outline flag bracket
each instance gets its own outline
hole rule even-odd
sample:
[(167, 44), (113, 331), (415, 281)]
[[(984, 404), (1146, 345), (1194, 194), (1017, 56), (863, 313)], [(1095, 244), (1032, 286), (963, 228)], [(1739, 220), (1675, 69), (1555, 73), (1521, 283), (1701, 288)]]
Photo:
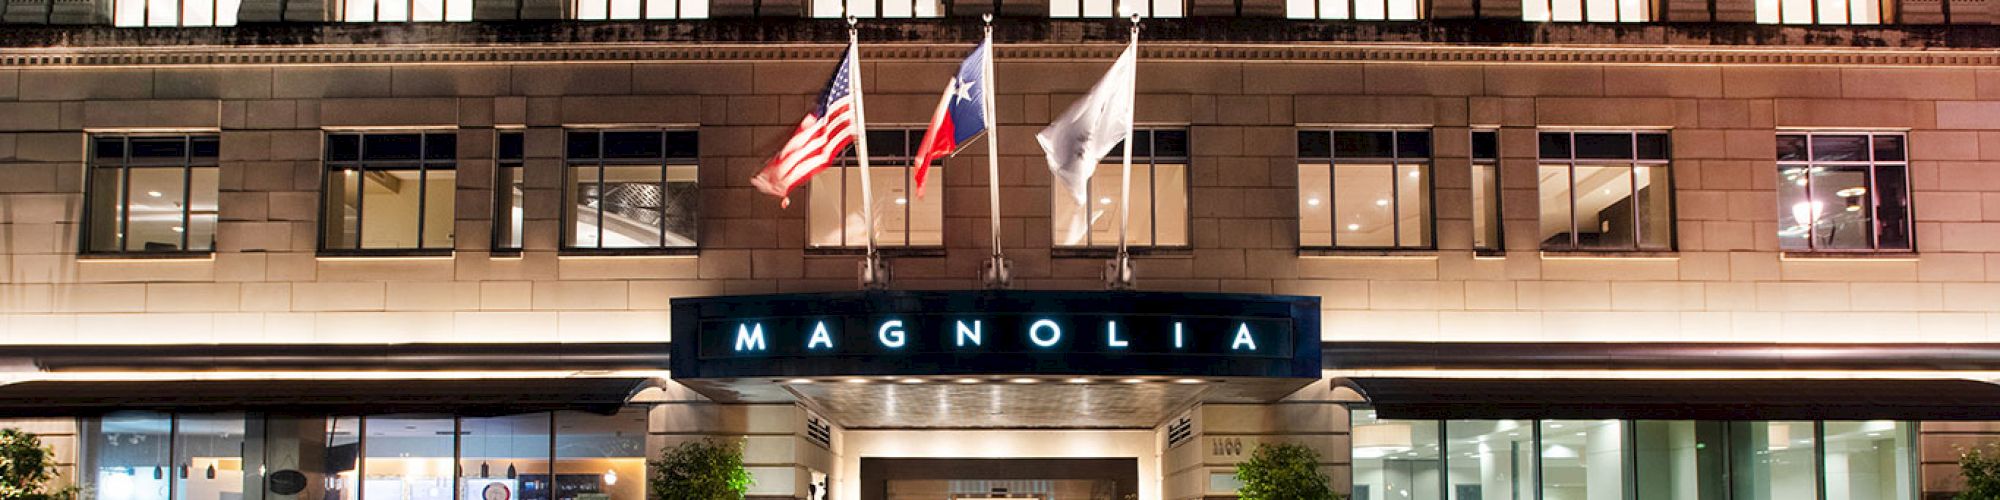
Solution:
[(1012, 261), (999, 255), (994, 255), (983, 263), (981, 274), (986, 289), (1006, 289), (1011, 287), (1012, 269)]

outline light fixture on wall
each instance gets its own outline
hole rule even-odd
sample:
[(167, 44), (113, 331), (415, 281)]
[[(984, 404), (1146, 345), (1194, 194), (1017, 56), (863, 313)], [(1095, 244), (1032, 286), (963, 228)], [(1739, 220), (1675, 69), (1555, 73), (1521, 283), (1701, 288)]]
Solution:
[(603, 476), (603, 481), (606, 486), (616, 485), (618, 480), (618, 476), (615, 470), (608, 470)]

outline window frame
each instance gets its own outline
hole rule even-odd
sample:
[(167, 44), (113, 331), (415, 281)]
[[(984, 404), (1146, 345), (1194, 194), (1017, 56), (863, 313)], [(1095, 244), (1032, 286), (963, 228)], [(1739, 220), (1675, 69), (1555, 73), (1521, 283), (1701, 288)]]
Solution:
[[(565, 19), (577, 21), (622, 21), (706, 19), (710, 17), (708, 0), (639, 0), (638, 13), (637, 17), (622, 17), (613, 15), (613, 0), (568, 0), (564, 3)], [(583, 17), (583, 6), (585, 2), (603, 4), (604, 17)], [(673, 5), (671, 15), (657, 16), (652, 15), (650, 6), (657, 2)], [(702, 5), (700, 13), (691, 13), (690, 5)]]
[[(1437, 250), (1436, 174), (1436, 132), (1428, 127), (1385, 127), (1381, 128), (1301, 128), (1298, 134), (1323, 133), (1328, 136), (1328, 156), (1308, 158), (1300, 154), (1295, 158), (1301, 167), (1310, 160), (1316, 162), (1323, 161), (1328, 168), (1327, 200), (1324, 205), (1328, 211), (1330, 245), (1305, 245), (1301, 239), (1299, 249), (1311, 252), (1428, 252)], [(1343, 161), (1350, 163), (1386, 163), (1391, 167), (1392, 179), (1388, 192), (1390, 202), (1391, 236), (1395, 243), (1389, 246), (1341, 246), (1339, 234), (1337, 181), (1338, 167)], [(1402, 245), (1402, 222), (1401, 209), (1404, 202), (1394, 182), (1401, 168), (1412, 164), (1419, 164), (1418, 168), (1423, 172), (1426, 226), (1423, 245)], [(1362, 157), (1344, 158), (1339, 156), (1338, 136), (1343, 132), (1386, 132), (1391, 134), (1390, 157)], [(1418, 161), (1406, 161), (1401, 155), (1404, 135), (1421, 132), (1428, 142), (1424, 147), (1431, 154)], [(1303, 217), (1299, 226), (1303, 234)]]
[[(839, 210), (842, 242), (836, 245), (815, 245), (810, 234), (807, 239), (807, 254), (838, 255), (858, 254), (865, 251), (867, 242), (846, 242), (848, 209), (854, 201), (847, 198), (846, 183), (847, 175), (858, 175), (860, 167), (854, 160), (857, 148), (850, 146), (826, 170), (814, 175), (813, 180), (818, 180), (823, 175), (831, 172), (841, 175), (841, 206)], [(913, 175), (915, 151), (927, 130), (920, 127), (892, 126), (868, 131), (872, 134), (887, 133), (904, 133), (905, 152), (897, 154), (882, 154), (870, 150), (870, 168), (901, 168), (906, 192), (915, 193)], [(877, 240), (876, 248), (894, 255), (911, 255), (940, 256), (944, 254), (946, 237), (950, 224), (941, 224), (939, 243), (934, 245), (915, 245), (909, 243), (909, 226), (913, 221), (914, 201), (901, 206), (905, 222), (903, 243), (893, 244)], [(941, 218), (945, 203), (944, 198), (948, 190), (944, 188), (943, 174), (945, 162), (942, 156), (931, 163), (931, 185), (934, 189), (927, 196), (937, 196)], [(808, 212), (808, 225), (810, 228), (812, 215)], [(807, 210), (817, 210), (815, 206), (809, 206)], [(808, 189), (813, 188), (808, 181)]]
[[(1869, 237), (1870, 247), (1863, 249), (1817, 248), (1810, 234), (1805, 238), (1807, 249), (1787, 249), (1780, 238), (1779, 251), (1792, 255), (1916, 254), (1919, 240), (1916, 236), (1915, 203), (1911, 181), (1908, 132), (1902, 131), (1802, 129), (1780, 129), (1773, 137), (1792, 135), (1804, 136), (1806, 144), (1804, 160), (1776, 160), (1777, 175), (1781, 175), (1788, 166), (1810, 168), (1818, 166), (1861, 167), (1866, 169), (1868, 182)], [(1881, 202), (1878, 178), (1878, 166), (1901, 167), (1904, 172), (1903, 195), (1907, 203), (1903, 217), (1906, 232), (1910, 239), (1908, 248), (1883, 248), (1881, 241)], [(1869, 159), (1864, 161), (1819, 161), (1813, 159), (1813, 137), (1818, 135), (1839, 136), (1861, 135), (1867, 139)], [(1903, 160), (1880, 160), (1875, 158), (1874, 139), (1884, 136), (1901, 137)], [(1782, 192), (1786, 187), (1784, 181), (1776, 184), (1780, 222), (1785, 215)], [(1805, 187), (1808, 197), (1812, 191), (1812, 179), (1808, 174)]]
[[(453, 231), (451, 246), (443, 247), (425, 247), (423, 240), (430, 198), (429, 171), (434, 170), (451, 170), (456, 178), (458, 157), (455, 149), (450, 160), (428, 158), (431, 135), (439, 134), (452, 135), (455, 148), (458, 129), (417, 128), (413, 129), (324, 130), (321, 135), (321, 183), (318, 199), (319, 220), (315, 249), (320, 256), (444, 256), (454, 253), (458, 241), (455, 227)], [(356, 238), (352, 248), (332, 248), (328, 246), (329, 215), (328, 196), (336, 168), (340, 170), (379, 171), (402, 171), (415, 170), (420, 171), (417, 216), (417, 246), (397, 248), (362, 248), (365, 214), (365, 183), (359, 186), (364, 191), (356, 194), (356, 220), (354, 231)], [(417, 158), (410, 160), (375, 161), (375, 163), (415, 163), (415, 168), (405, 166), (369, 168), (366, 153), (366, 137), (375, 135), (416, 135), (421, 138)], [(327, 153), (327, 146), (332, 136), (351, 135), (357, 138), (356, 158), (352, 160), (333, 160)], [(457, 188), (454, 179), (453, 194), (454, 205), (452, 222), (455, 226), (457, 213), (455, 203)], [(446, 168), (436, 168), (435, 164), (442, 164)]]
[(1658, 22), (1662, 0), (1638, 0), (1642, 6), (1642, 12), (1638, 13), (1638, 19), (1626, 19), (1620, 0), (1613, 0), (1614, 12), (1613, 20), (1591, 20), (1591, 0), (1578, 0), (1578, 20), (1556, 20), (1556, 0), (1529, 0), (1542, 5), (1541, 18), (1530, 18), (1530, 11), (1525, 8), (1528, 4), (1523, 3), (1522, 21), (1529, 22), (1574, 23), (1610, 23), (1614, 24), (1633, 23), (1647, 23)]
[[(935, 19), (951, 16), (952, 3), (938, 0), (807, 0), (808, 18), (825, 19), (840, 19), (850, 15), (863, 19)], [(891, 16), (884, 14), (891, 2), (899, 3), (909, 1), (909, 15)], [(857, 4), (871, 4), (873, 11), (865, 13), (857, 13), (853, 7)], [(920, 7), (929, 3), (931, 12), (926, 15)], [(823, 8), (832, 9), (832, 12), (822, 11)]]
[[(354, 0), (339, 0), (333, 12), (337, 17), (336, 22), (343, 23), (443, 23), (476, 22), (473, 0), (439, 0), (439, 18), (435, 20), (416, 20), (416, 3), (424, 0), (372, 0), (369, 19), (350, 19), (348, 12), (348, 3)], [(384, 2), (395, 2), (397, 1), (404, 3), (404, 19), (396, 20), (382, 20), (382, 6)], [(464, 3), (465, 19), (453, 19), (453, 5), (459, 2)]]
[[(236, 0), (232, 8), (224, 9), (224, 0), (210, 0), (209, 22), (204, 24), (190, 24), (188, 21), (186, 0), (112, 0), (110, 8), (111, 26), (121, 28), (138, 28), (161, 27), (177, 28), (188, 27), (230, 27), (240, 23), (241, 0)], [(154, 24), (151, 19), (154, 1), (171, 2), (177, 5), (175, 21), (170, 24)], [(138, 24), (121, 24), (119, 5), (124, 2), (138, 2), (142, 4), (138, 10)], [(227, 23), (223, 22), (225, 11), (229, 14)]]
[[(561, 129), (563, 142), (561, 185), (559, 198), (561, 234), (558, 239), (558, 253), (576, 255), (695, 255), (703, 248), (701, 225), (705, 222), (700, 216), (704, 211), (700, 179), (699, 129), (691, 126), (664, 126), (609, 127), (569, 126)], [(663, 203), (668, 192), (668, 171), (675, 166), (694, 167), (696, 196), (693, 205), (691, 244), (684, 246), (669, 246), (665, 244), (668, 219), (665, 207), (661, 208), (661, 242), (655, 246), (635, 247), (603, 247), (602, 208), (598, 209), (598, 245), (593, 247), (573, 245), (577, 220), (570, 219), (576, 179), (576, 169), (581, 165), (594, 165), (598, 172), (597, 182), (602, 190), (604, 169), (608, 166), (658, 166)], [(641, 132), (658, 133), (661, 137), (661, 156), (651, 159), (626, 158), (610, 159), (605, 157), (604, 134), (619, 132)], [(571, 158), (568, 149), (568, 142), (572, 133), (589, 133), (597, 135), (598, 150), (596, 157), (583, 159)], [(666, 146), (675, 133), (694, 133), (694, 155), (690, 157), (674, 157)]]
[[(1430, 18), (1432, 2), (1425, 0), (1411, 0), (1413, 12), (1410, 17), (1399, 17), (1392, 14), (1394, 10), (1392, 4), (1399, 0), (1287, 0), (1285, 18), (1297, 20), (1366, 21), (1377, 22), (1420, 21)], [(1362, 18), (1357, 15), (1360, 6), (1363, 1), (1372, 2), (1380, 2), (1383, 15), (1379, 18)], [(1342, 15), (1333, 15), (1328, 13), (1325, 8), (1329, 2), (1342, 2), (1346, 4), (1346, 13)]]
[[(1468, 155), (1472, 181), (1471, 190), (1474, 213), (1472, 223), (1473, 236), (1471, 246), (1477, 255), (1495, 256), (1504, 254), (1506, 248), (1505, 187), (1502, 177), (1500, 127), (1481, 126), (1471, 128), (1468, 133)], [(1490, 217), (1485, 223), (1492, 225), (1492, 241), (1483, 246), (1478, 243), (1480, 219), (1477, 214), (1480, 204), (1477, 195), (1480, 189), (1478, 172), (1483, 168), (1490, 169), (1492, 206)], [(1480, 156), (1477, 138), (1482, 134), (1491, 134), (1493, 141), (1493, 150), (1491, 156)]]
[[(1887, 24), (1884, 20), (1895, 8), (1879, 0), (1836, 0), (1845, 3), (1841, 10), (1846, 18), (1843, 22), (1823, 21), (1822, 12), (1828, 10), (1824, 4), (1835, 0), (1811, 0), (1806, 19), (1801, 22), (1786, 20), (1787, 6), (1785, 0), (1759, 0), (1755, 5), (1753, 11), (1755, 23), (1767, 25), (1818, 26), (1869, 26)], [(1855, 22), (1857, 15), (1856, 6), (1874, 4), (1873, 12), (1863, 12), (1873, 15), (1874, 19), (1867, 22)]]
[[(1057, 0), (1049, 3), (1047, 17), (1051, 19), (1121, 19), (1128, 16), (1121, 14), (1120, 9), (1126, 2), (1133, 0)], [(1147, 19), (1174, 19), (1190, 17), (1189, 10), (1190, 3), (1185, 0), (1136, 0), (1144, 3), (1144, 9), (1138, 13), (1139, 17)], [(1089, 3), (1094, 1), (1109, 1), (1111, 10), (1109, 15), (1091, 14)], [(1179, 3), (1179, 13), (1172, 15), (1157, 15), (1159, 3)], [(1066, 6), (1073, 1), (1075, 8), (1074, 13), (1058, 12), (1058, 5)]]
[[(192, 176), (195, 168), (215, 168), (220, 177), (220, 133), (216, 131), (190, 131), (186, 132), (137, 133), (104, 132), (87, 134), (86, 141), (83, 204), (77, 239), (79, 256), (85, 258), (204, 258), (214, 255), (220, 226), (220, 193), (219, 182), (216, 197), (218, 208), (207, 249), (190, 251), (192, 210), (193, 186)], [(132, 138), (170, 138), (182, 139), (184, 154), (177, 164), (137, 165), (138, 168), (159, 169), (175, 168), (180, 170), (183, 199), (180, 221), (182, 228), (180, 246), (174, 250), (127, 250), (125, 238), (130, 234), (131, 170), (135, 167), (131, 152)], [(115, 250), (92, 250), (91, 223), (95, 219), (94, 206), (102, 194), (93, 189), (93, 181), (99, 170), (115, 169), (118, 177), (117, 192), (118, 208)], [(121, 142), (123, 151), (116, 167), (99, 167), (97, 150), (99, 140), (116, 138)], [(198, 138), (212, 138), (217, 147), (217, 153), (211, 164), (196, 164), (192, 145)]]
[[(519, 169), (519, 174), (514, 180), (523, 184), (522, 204), (525, 208), (526, 188), (526, 130), (522, 128), (496, 128), (494, 142), (493, 192), (494, 196), (493, 216), (490, 233), (490, 252), (501, 254), (518, 254), (524, 250), (526, 241), (525, 218), (519, 225), (513, 222), (511, 213), (512, 201), (511, 185), (505, 181), (509, 178), (502, 173), (511, 168)], [(517, 137), (520, 143), (517, 157), (509, 157), (505, 144), (508, 136)], [(512, 234), (502, 232), (503, 227), (521, 235), (521, 245), (509, 245)]]
[[(1193, 154), (1192, 131), (1190, 127), (1181, 126), (1138, 126), (1133, 129), (1133, 134), (1148, 134), (1148, 155), (1133, 154), (1132, 161), (1135, 173), (1141, 167), (1148, 169), (1148, 181), (1146, 189), (1152, 202), (1148, 204), (1150, 226), (1146, 228), (1153, 244), (1127, 243), (1128, 252), (1135, 253), (1185, 252), (1193, 249)], [(1157, 243), (1159, 230), (1157, 176), (1150, 170), (1164, 162), (1171, 165), (1177, 163), (1183, 167), (1182, 195), (1186, 206), (1186, 216), (1181, 222), (1187, 242), (1179, 245), (1161, 245)], [(1085, 243), (1081, 245), (1063, 245), (1054, 239), (1056, 227), (1053, 209), (1050, 215), (1051, 249), (1056, 256), (1087, 256), (1110, 255), (1119, 247), (1115, 240), (1104, 245), (1091, 242), (1090, 231), (1086, 230)], [(1155, 137), (1160, 132), (1181, 132), (1184, 136), (1184, 146), (1188, 149), (1183, 156), (1162, 156), (1152, 154)], [(1098, 162), (1097, 168), (1123, 168), (1123, 149), (1128, 141), (1122, 141)], [(1059, 181), (1052, 181), (1050, 192), (1052, 204), (1059, 195)], [(1086, 190), (1090, 190), (1089, 183), (1095, 179), (1086, 179)], [(1136, 232), (1137, 228), (1127, 228)]]
[[(1538, 248), (1544, 252), (1615, 253), (1672, 253), (1678, 251), (1678, 207), (1671, 170), (1672, 166), (1671, 136), (1666, 129), (1553, 129), (1536, 129), (1537, 146), (1536, 157), (1537, 169), (1558, 164), (1565, 167), (1567, 179), (1565, 190), (1567, 194), (1569, 223), (1569, 242), (1567, 246), (1552, 247), (1538, 234)], [(1633, 243), (1630, 248), (1586, 248), (1581, 245), (1577, 213), (1576, 172), (1578, 166), (1612, 167), (1623, 166), (1630, 171), (1628, 187), (1634, 201), (1632, 205)], [(1636, 200), (1638, 195), (1637, 172), (1641, 166), (1662, 166), (1668, 174), (1664, 184), (1668, 207), (1667, 242), (1665, 248), (1649, 248), (1645, 247), (1640, 204)], [(1631, 157), (1620, 159), (1596, 158), (1578, 158), (1575, 137), (1579, 134), (1621, 134), (1629, 136), (1631, 143)], [(1540, 151), (1540, 138), (1546, 134), (1564, 134), (1568, 140), (1568, 158), (1547, 158)], [(1637, 140), (1640, 135), (1658, 135), (1663, 139), (1664, 159), (1641, 159)], [(1538, 209), (1538, 226), (1542, 215)]]

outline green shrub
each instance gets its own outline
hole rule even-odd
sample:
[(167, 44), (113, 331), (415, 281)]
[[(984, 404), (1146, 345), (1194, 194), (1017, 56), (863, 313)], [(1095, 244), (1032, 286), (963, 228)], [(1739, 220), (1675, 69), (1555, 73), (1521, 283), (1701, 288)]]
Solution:
[(1965, 479), (1966, 487), (1956, 496), (1956, 500), (2000, 500), (2000, 453), (1995, 453), (1990, 445), (1962, 451), (1959, 462), (1961, 476)]
[(1335, 493), (1329, 486), (1330, 479), (1318, 471), (1319, 457), (1315, 451), (1302, 445), (1288, 443), (1266, 444), (1258, 445), (1248, 460), (1239, 464), (1235, 476), (1243, 484), (1238, 492), (1240, 500), (1341, 500), (1341, 496)]
[(54, 451), (43, 446), (35, 435), (15, 429), (0, 430), (0, 500), (69, 500), (75, 497), (74, 488), (66, 488), (54, 491), (46, 491), (46, 484), (55, 477)]
[(650, 485), (651, 497), (656, 500), (741, 500), (754, 482), (744, 465), (741, 445), (727, 444), (706, 440), (689, 442), (663, 450), (661, 459), (653, 465)]

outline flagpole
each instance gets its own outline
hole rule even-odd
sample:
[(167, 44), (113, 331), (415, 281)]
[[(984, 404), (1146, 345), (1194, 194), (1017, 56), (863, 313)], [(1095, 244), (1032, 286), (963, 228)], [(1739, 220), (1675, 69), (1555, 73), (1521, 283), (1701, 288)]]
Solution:
[(866, 249), (860, 280), (865, 288), (878, 289), (886, 286), (888, 277), (877, 250), (877, 232), (872, 193), (872, 185), (862, 81), (859, 71), (858, 36), (857, 17), (848, 16), (850, 45), (847, 52), (849, 59), (842, 64), (848, 68), (855, 116), (852, 131), (855, 137), (856, 155), (860, 171), (863, 212), (867, 234)]
[(999, 176), (997, 141), (997, 130), (994, 100), (993, 62), (997, 51), (992, 42), (992, 13), (982, 15), (985, 24), (983, 44), (987, 51), (982, 64), (981, 73), (983, 119), (985, 127), (989, 176), (989, 200), (992, 253), (985, 282), (989, 288), (1006, 288), (1011, 280), (1010, 267), (1004, 257), (1001, 239)]
[[(1130, 289), (1134, 283), (1129, 252), (1128, 237), (1131, 202), (1132, 157), (1136, 139), (1133, 117), (1128, 117), (1122, 160), (1120, 223), (1119, 230), (1119, 243), (1110, 286), (1115, 289)], [(1136, 65), (1137, 47), (1140, 25), (1140, 17), (1136, 10), (1131, 13), (1130, 48), (1134, 55), (1134, 76), (1131, 80), (1130, 90), (1134, 102), (1127, 112), (1136, 113)]]

